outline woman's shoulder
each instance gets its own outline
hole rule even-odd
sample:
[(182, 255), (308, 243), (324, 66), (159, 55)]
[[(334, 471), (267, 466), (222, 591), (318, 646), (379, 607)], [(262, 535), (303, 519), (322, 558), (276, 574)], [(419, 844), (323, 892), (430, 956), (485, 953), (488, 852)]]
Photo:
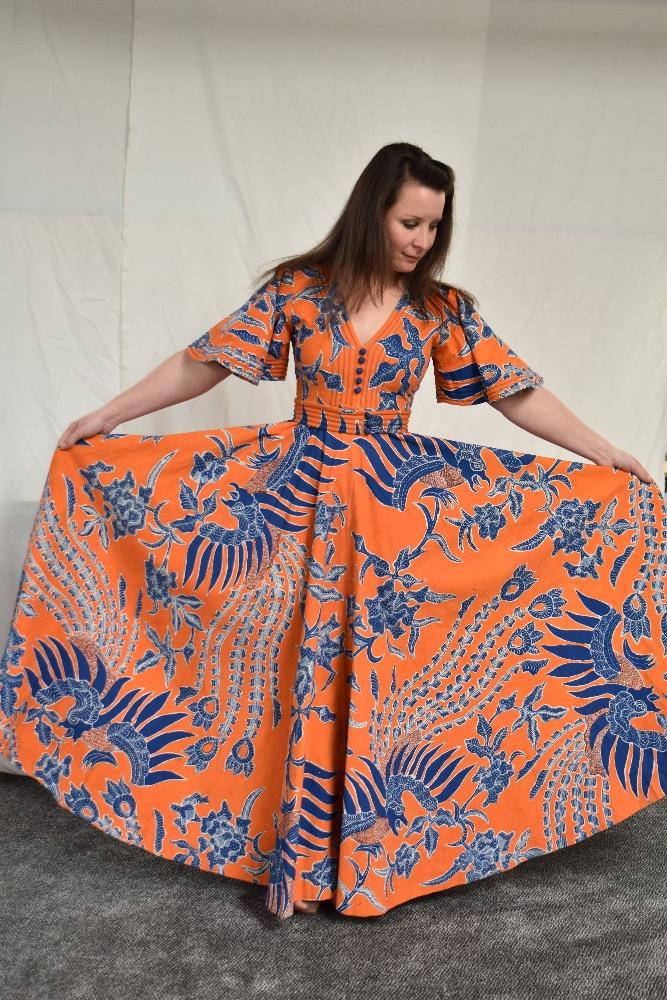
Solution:
[(458, 317), (461, 305), (460, 294), (457, 288), (442, 280), (436, 280), (435, 310), (442, 322), (450, 321)]
[(438, 296), (443, 312), (443, 320), (454, 319), (464, 323), (469, 316), (474, 316), (478, 313), (479, 305), (476, 297), (469, 290), (441, 281), (437, 281), (439, 292)]
[(439, 279), (436, 283), (438, 287), (439, 294), (443, 302), (452, 306), (457, 306), (458, 302), (458, 289), (454, 286), (447, 283)]
[(288, 265), (277, 265), (274, 271), (274, 280), (278, 283), (285, 294), (295, 295), (311, 286), (318, 286), (327, 281), (329, 276), (324, 268), (316, 268), (311, 266), (299, 267)]

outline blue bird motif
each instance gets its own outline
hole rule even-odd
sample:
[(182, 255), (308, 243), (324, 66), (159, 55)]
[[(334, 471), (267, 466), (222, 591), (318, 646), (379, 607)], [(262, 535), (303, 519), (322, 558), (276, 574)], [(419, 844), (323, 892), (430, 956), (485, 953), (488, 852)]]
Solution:
[(457, 765), (465, 758), (453, 757), (454, 749), (443, 749), (442, 744), (426, 742), (419, 748), (409, 742), (393, 748), (382, 766), (366, 756), (358, 758), (366, 765), (367, 773), (357, 769), (347, 771), (344, 795), (344, 811), (341, 830), (341, 842), (349, 837), (371, 848), (381, 842), (390, 832), (396, 834), (400, 828), (407, 825), (405, 797), (409, 794), (427, 813), (433, 813), (452, 797), (471, 769), (478, 767), (476, 763), (456, 771)]
[[(623, 654), (616, 653), (613, 642), (623, 619), (617, 611), (604, 601), (590, 597), (577, 590), (577, 594), (589, 614), (568, 611), (569, 616), (578, 624), (579, 628), (561, 628), (547, 621), (548, 630), (564, 641), (559, 643), (543, 644), (542, 648), (561, 657), (565, 662), (549, 671), (551, 675), (566, 679), (565, 685), (574, 689), (575, 696), (582, 704), (575, 709), (586, 721), (586, 748), (595, 772), (608, 775), (613, 762), (620, 782), (626, 788), (629, 781), (635, 796), (640, 775), (645, 795), (654, 769), (667, 778), (667, 718), (655, 708), (659, 697), (651, 687), (644, 684), (641, 672), (655, 667), (654, 655), (634, 653), (625, 637), (622, 644)], [(650, 714), (655, 715), (663, 732), (643, 730), (632, 725), (632, 720), (643, 718)], [(625, 775), (628, 759), (630, 763), (629, 774)]]
[[(178, 752), (160, 752), (179, 739), (191, 738), (191, 731), (169, 729), (174, 722), (186, 717), (184, 712), (160, 713), (169, 696), (169, 691), (154, 695), (137, 687), (131, 688), (132, 678), (125, 676), (110, 678), (100, 655), (94, 655), (94, 669), (91, 664), (91, 654), (96, 651), (92, 640), (81, 637), (78, 643), (71, 639), (69, 645), (73, 654), (61, 640), (51, 636), (52, 647), (41, 639), (34, 651), (39, 670), (26, 669), (32, 695), (38, 705), (26, 714), (29, 721), (37, 720), (35, 728), (41, 742), (46, 746), (52, 741), (82, 740), (91, 747), (81, 760), (88, 768), (100, 762), (117, 763), (116, 752), (120, 750), (130, 762), (132, 771), (131, 781), (136, 785), (151, 785), (170, 779), (183, 780), (183, 776), (171, 770), (159, 770), (158, 765), (181, 756)], [(62, 701), (68, 706), (62, 718), (56, 709)]]
[(215, 585), (221, 574), (224, 560), (225, 571), (221, 586), (226, 586), (232, 579), (235, 584), (254, 566), (258, 569), (265, 554), (270, 554), (273, 548), (272, 534), (267, 524), (258, 499), (237, 482), (230, 482), (230, 499), (222, 498), (221, 503), (236, 520), (236, 527), (229, 528), (222, 525), (214, 518), (215, 506), (208, 513), (211, 518), (200, 523), (196, 535), (188, 546), (184, 579), (184, 584), (188, 582), (197, 564), (197, 558), (201, 551), (198, 574), (194, 584), (196, 589), (206, 577), (209, 563), (212, 559), (211, 575), (208, 584), (209, 591)]

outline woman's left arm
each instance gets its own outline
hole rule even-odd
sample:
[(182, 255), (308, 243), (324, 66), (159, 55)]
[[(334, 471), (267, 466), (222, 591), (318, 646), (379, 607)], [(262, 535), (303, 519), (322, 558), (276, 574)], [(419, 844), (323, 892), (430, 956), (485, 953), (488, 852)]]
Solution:
[(608, 466), (635, 474), (645, 482), (655, 482), (649, 473), (637, 459), (627, 452), (617, 448), (584, 423), (547, 388), (540, 386), (519, 391), (509, 396), (488, 403), (500, 411), (508, 420), (540, 438), (567, 449), (590, 460), (595, 464)]

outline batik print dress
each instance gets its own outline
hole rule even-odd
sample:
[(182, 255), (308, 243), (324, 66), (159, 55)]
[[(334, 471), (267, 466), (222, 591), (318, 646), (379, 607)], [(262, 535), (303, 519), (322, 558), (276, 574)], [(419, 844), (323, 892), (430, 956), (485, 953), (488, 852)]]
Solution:
[(491, 876), (599, 833), (664, 796), (667, 788), (666, 565), (667, 510), (656, 484), (608, 467), (409, 432), (411, 400), (432, 362), (436, 400), (456, 405), (480, 404), (541, 385), (544, 379), (500, 339), (458, 293), (443, 284), (436, 299), (418, 307), (406, 294), (368, 344), (360, 344), (334, 281), (324, 269), (290, 270), (264, 284), (244, 305), (206, 331), (186, 349), (195, 360), (220, 364), (245, 381), (285, 380), (291, 343), (298, 383), (293, 415), (278, 422), (165, 435), (103, 434), (54, 452), (31, 533), (0, 675), (0, 753), (48, 789), (60, 806), (113, 837), (165, 858), (265, 887), (265, 906), (279, 918), (292, 915), (294, 899), (329, 900), (342, 916), (378, 917), (405, 901)]

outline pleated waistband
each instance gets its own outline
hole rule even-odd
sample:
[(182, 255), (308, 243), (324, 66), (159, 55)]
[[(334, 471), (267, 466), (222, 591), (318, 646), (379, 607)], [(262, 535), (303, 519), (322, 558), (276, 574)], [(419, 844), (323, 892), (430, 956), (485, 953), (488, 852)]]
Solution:
[(300, 421), (316, 428), (322, 427), (334, 433), (364, 434), (382, 433), (408, 431), (410, 410), (341, 407), (333, 405), (312, 402), (298, 398), (294, 402), (294, 420)]

